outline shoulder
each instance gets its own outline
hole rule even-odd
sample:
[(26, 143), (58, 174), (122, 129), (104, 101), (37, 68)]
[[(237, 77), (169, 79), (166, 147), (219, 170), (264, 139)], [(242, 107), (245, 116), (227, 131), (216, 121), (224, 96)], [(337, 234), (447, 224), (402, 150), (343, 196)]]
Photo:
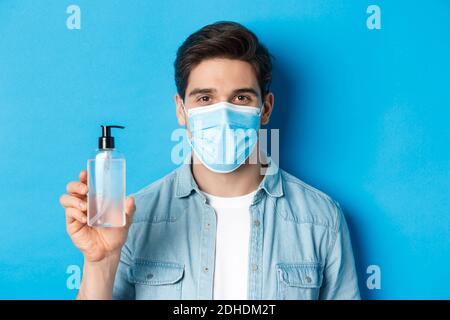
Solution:
[[(178, 169), (175, 169), (166, 175), (153, 182), (130, 195), (135, 198), (136, 211), (133, 219), (133, 223), (148, 221), (152, 222), (168, 218), (165, 213), (167, 213), (166, 207), (170, 204), (175, 193), (176, 179)], [(155, 212), (155, 208), (159, 208), (159, 212)]]
[(298, 223), (309, 223), (323, 226), (332, 230), (337, 231), (339, 228), (341, 216), (341, 208), (338, 202), (322, 191), (308, 184), (289, 173), (280, 169), (280, 173), (283, 184), (284, 202), (284, 217)]

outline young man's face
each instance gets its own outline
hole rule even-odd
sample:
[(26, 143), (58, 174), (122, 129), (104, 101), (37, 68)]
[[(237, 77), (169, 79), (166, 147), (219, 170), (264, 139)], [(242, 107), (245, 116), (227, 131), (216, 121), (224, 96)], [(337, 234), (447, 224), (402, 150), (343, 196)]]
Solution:
[[(268, 123), (269, 117), (272, 110), (274, 97), (272, 93), (267, 94), (266, 97), (262, 98), (255, 71), (250, 63), (238, 60), (222, 58), (216, 58), (212, 59), (204, 60), (201, 63), (191, 70), (188, 80), (184, 102), (187, 109), (200, 107), (210, 105), (218, 102), (225, 101), (238, 105), (261, 107), (264, 101), (264, 109), (261, 116), (261, 124), (264, 125)], [(177, 113), (178, 121), (180, 125), (186, 125), (186, 121), (184, 111), (181, 104), (181, 98), (177, 93), (176, 97)]]

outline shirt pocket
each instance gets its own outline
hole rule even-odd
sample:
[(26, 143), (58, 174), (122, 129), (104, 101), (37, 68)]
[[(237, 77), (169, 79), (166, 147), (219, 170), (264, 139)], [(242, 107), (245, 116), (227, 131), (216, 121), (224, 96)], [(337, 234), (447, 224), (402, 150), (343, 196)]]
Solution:
[(277, 264), (277, 299), (282, 300), (316, 300), (319, 298), (320, 288), (322, 284), (323, 275), (322, 274), (322, 267), (320, 263), (312, 262), (305, 263), (281, 263)]
[(160, 300), (165, 299), (169, 300), (170, 299), (176, 300), (181, 299), (182, 285), (182, 279), (184, 275), (184, 265), (172, 262), (152, 261), (137, 258), (128, 270), (128, 278), (135, 288), (135, 297), (137, 300), (144, 299)]

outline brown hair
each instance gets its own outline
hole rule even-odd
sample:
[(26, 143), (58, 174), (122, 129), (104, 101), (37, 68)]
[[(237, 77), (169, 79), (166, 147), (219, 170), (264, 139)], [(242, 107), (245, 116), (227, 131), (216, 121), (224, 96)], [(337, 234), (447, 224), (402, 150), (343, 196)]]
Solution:
[(239, 23), (227, 21), (220, 21), (204, 27), (189, 36), (178, 49), (176, 59), (174, 63), (175, 71), (175, 80), (178, 94), (184, 100), (186, 92), (187, 83), (190, 72), (196, 66), (203, 60), (217, 57), (235, 59), (249, 62), (254, 68), (262, 96), (269, 92), (270, 85), (272, 77), (272, 56), (264, 45), (260, 43), (256, 35), (251, 31)]

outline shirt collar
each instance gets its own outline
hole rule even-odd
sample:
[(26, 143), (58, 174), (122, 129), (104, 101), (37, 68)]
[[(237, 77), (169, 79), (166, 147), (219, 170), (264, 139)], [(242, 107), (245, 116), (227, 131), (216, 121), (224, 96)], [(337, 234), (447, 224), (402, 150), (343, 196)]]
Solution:
[[(256, 193), (259, 194), (258, 190), (263, 190), (269, 195), (273, 197), (279, 197), (283, 196), (283, 189), (281, 176), (280, 170), (276, 163), (268, 156), (268, 165), (262, 168), (266, 173), (258, 188)], [(201, 193), (196, 182), (193, 177), (190, 163), (185, 163), (176, 169), (176, 185), (175, 196), (179, 198), (189, 196), (193, 190), (199, 193)]]

